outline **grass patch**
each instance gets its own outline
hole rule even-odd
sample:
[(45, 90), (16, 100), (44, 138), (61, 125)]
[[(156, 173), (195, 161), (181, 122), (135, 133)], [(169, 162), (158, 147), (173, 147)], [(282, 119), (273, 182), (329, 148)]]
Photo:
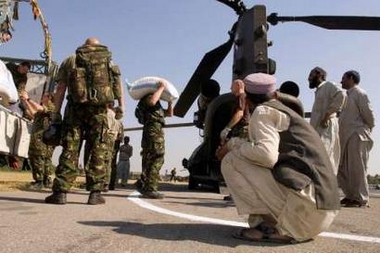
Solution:
[[(36, 189), (30, 184), (33, 180), (32, 173), (29, 171), (22, 171), (14, 170), (2, 167), (0, 170), (0, 192), (9, 191), (35, 191)], [(81, 189), (85, 188), (85, 178), (79, 175), (73, 185), (73, 188), (81, 188)], [(50, 190), (52, 189), (44, 188), (44, 190)]]

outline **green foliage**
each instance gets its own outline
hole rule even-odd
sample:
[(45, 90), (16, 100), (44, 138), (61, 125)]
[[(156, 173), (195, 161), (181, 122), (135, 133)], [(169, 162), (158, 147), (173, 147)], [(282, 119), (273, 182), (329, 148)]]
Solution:
[(380, 175), (378, 174), (377, 174), (374, 176), (368, 175), (367, 177), (369, 185), (370, 184), (376, 184), (374, 185), (380, 184)]

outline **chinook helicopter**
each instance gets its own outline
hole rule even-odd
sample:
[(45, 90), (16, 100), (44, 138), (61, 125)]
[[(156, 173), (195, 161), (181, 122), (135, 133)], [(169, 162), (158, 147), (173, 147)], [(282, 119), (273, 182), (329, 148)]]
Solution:
[(203, 142), (196, 148), (188, 159), (183, 159), (182, 164), (189, 172), (189, 178), (188, 189), (194, 189), (200, 186), (209, 186), (214, 192), (219, 192), (219, 185), (224, 182), (220, 169), (220, 163), (215, 156), (215, 152), (220, 142), (219, 136), (221, 131), (229, 121), (232, 115), (234, 96), (230, 93), (219, 95), (207, 105), (205, 117), (199, 117), (202, 104), (200, 100), (207, 96), (201, 92), (209, 86), (209, 81), (233, 47), (232, 79), (243, 79), (247, 74), (260, 72), (274, 74), (276, 70), (276, 62), (268, 57), (268, 48), (273, 44), (268, 40), (267, 33), (270, 25), (274, 26), (281, 22), (303, 22), (329, 30), (380, 30), (380, 17), (344, 16), (304, 16), (296, 17), (280, 16), (276, 13), (267, 14), (265, 5), (256, 5), (249, 9), (245, 5), (242, 0), (216, 0), (232, 8), (236, 13), (238, 18), (228, 33), (229, 37), (226, 42), (205, 54), (180, 96), (174, 108), (174, 115), (183, 118), (197, 98), (199, 111), (194, 113), (194, 122), (197, 127), (203, 130)]

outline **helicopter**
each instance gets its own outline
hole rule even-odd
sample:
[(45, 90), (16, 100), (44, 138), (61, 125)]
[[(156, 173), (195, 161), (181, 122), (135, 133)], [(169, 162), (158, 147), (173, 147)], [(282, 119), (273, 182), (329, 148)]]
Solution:
[(188, 159), (184, 157), (182, 164), (189, 172), (189, 178), (188, 189), (195, 189), (200, 186), (205, 186), (216, 192), (220, 191), (219, 186), (223, 185), (224, 181), (220, 169), (220, 161), (215, 157), (215, 152), (220, 142), (219, 135), (232, 116), (234, 97), (232, 93), (223, 94), (216, 97), (208, 104), (204, 117), (199, 117), (199, 113), (206, 108), (200, 108), (200, 99), (206, 96), (202, 92), (208, 84), (214, 73), (233, 48), (232, 80), (243, 79), (246, 75), (259, 72), (273, 74), (276, 70), (276, 62), (268, 57), (268, 48), (273, 44), (268, 39), (268, 32), (270, 25), (275, 26), (281, 22), (302, 22), (330, 30), (380, 30), (380, 17), (346, 16), (302, 16), (296, 17), (280, 16), (276, 13), (267, 15), (265, 5), (256, 5), (248, 9), (242, 0), (216, 0), (234, 10), (238, 18), (228, 33), (229, 37), (227, 41), (204, 55), (180, 96), (174, 108), (174, 116), (184, 117), (198, 96), (198, 111), (194, 113), (194, 125), (203, 130), (203, 141), (193, 152)]

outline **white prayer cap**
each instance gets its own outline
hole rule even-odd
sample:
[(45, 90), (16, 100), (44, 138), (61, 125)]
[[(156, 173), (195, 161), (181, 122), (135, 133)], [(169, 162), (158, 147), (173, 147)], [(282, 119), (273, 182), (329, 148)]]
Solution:
[(245, 89), (247, 93), (256, 94), (268, 94), (274, 92), (276, 88), (275, 89), (276, 84), (276, 80), (274, 76), (264, 73), (253, 73), (255, 74), (250, 74), (245, 77), (244, 80), (245, 85)]

